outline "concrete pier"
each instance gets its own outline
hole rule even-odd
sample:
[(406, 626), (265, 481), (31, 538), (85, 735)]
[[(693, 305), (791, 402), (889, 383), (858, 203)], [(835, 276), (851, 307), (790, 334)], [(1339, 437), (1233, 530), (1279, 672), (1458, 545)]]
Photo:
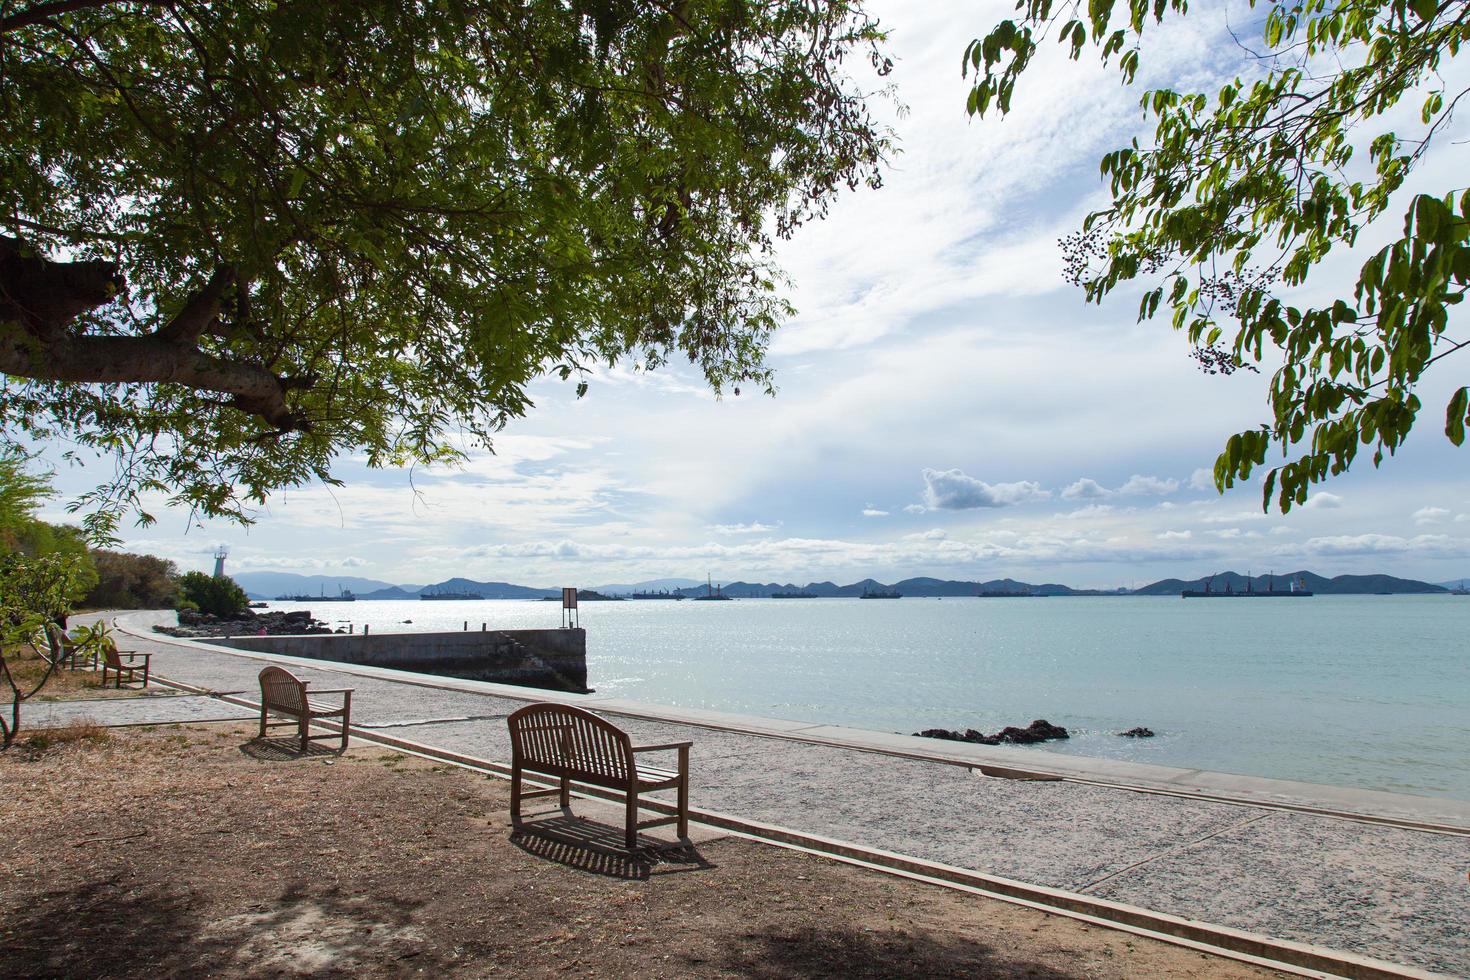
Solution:
[(366, 627), (361, 635), (251, 636), (200, 640), (237, 649), (340, 663), (412, 671), (440, 676), (580, 693), (587, 691), (586, 636), (584, 629), (566, 629), (382, 634), (368, 634)]

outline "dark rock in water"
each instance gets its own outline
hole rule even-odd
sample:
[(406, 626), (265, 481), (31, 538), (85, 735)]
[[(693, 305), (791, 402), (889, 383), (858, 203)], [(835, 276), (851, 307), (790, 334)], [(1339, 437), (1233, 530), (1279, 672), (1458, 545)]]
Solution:
[(1005, 742), (1016, 744), (1031, 744), (1049, 740), (1070, 738), (1066, 728), (1052, 725), (1044, 720), (1035, 720), (1026, 728), (1008, 726), (995, 735), (987, 735), (975, 729), (966, 729), (964, 733), (945, 729), (930, 729), (914, 733), (917, 736), (964, 742), (973, 744), (996, 745)]
[(298, 610), (283, 613), (283, 618), (285, 622), (312, 622), (312, 616), (310, 610)]
[(923, 737), (954, 741), (965, 741), (964, 736), (958, 732), (939, 728), (935, 728), (913, 733), (917, 737)]
[(1033, 720), (1028, 729), (1031, 733), (1038, 735), (1047, 740), (1069, 739), (1069, 733), (1064, 727), (1052, 725), (1044, 719)]
[(1155, 733), (1151, 729), (1142, 726), (1138, 726), (1131, 729), (1117, 734), (1124, 737), (1139, 738), (1148, 738), (1155, 737)]
[(1045, 741), (1045, 737), (1032, 731), (1028, 728), (1024, 729), (1013, 726), (1006, 726), (998, 735), (1000, 740), (1013, 744), (1030, 744)]

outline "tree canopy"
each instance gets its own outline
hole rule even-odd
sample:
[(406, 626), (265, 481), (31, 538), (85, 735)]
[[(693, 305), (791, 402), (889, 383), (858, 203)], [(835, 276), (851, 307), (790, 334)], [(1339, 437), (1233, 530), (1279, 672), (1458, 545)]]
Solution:
[(344, 452), (376, 466), (450, 458), (528, 410), (527, 384), (547, 371), (580, 382), (590, 366), (627, 356), (650, 368), (687, 355), (715, 390), (772, 384), (763, 356), (769, 333), (789, 313), (771, 257), (772, 240), (821, 215), (841, 189), (877, 184), (889, 137), (869, 111), (889, 69), (879, 28), (855, 2), (760, 0), (423, 0), (413, 3), (37, 1), (0, 8), (0, 371), (0, 417), (11, 440), (63, 437), (117, 458), (117, 475), (82, 500), (98, 532), (153, 491), (206, 515), (239, 517), (277, 488), (323, 479)]
[[(1404, 443), (1421, 407), (1416, 391), (1427, 368), (1469, 342), (1451, 316), (1470, 284), (1470, 194), (1463, 185), (1394, 198), (1467, 92), (1454, 85), (1449, 63), (1470, 39), (1470, 3), (1429, 0), (1252, 0), (1263, 33), (1259, 50), (1239, 47), (1250, 68), (1212, 94), (1149, 90), (1140, 101), (1155, 130), (1151, 146), (1135, 142), (1102, 158), (1101, 170), (1112, 191), (1112, 203), (1087, 218), (1082, 232), (1066, 243), (1069, 273), (1095, 302), (1135, 279), (1143, 284), (1140, 320), (1165, 312), (1188, 336), (1207, 371), (1254, 367), (1272, 347), (1282, 360), (1269, 385), (1270, 422), (1230, 437), (1213, 470), (1220, 490), (1247, 479), (1272, 450), (1283, 456), (1263, 480), (1265, 508), (1303, 503), (1311, 486), (1347, 469), (1366, 446), (1375, 466)], [(975, 74), (967, 105), (972, 115), (1009, 111), (1013, 93), (1041, 43), (1054, 36), (1074, 61), (1090, 49), (1132, 83), (1140, 63), (1143, 32), (1187, 12), (1186, 0), (1092, 0), (1088, 3), (1019, 0), (1018, 17), (1001, 22), (964, 52), (964, 69)], [(1331, 283), (1327, 302), (1295, 305), (1280, 294), (1302, 285), (1332, 251), (1353, 246), (1365, 228), (1402, 214), (1402, 232), (1363, 262), (1354, 282)], [(1443, 431), (1456, 446), (1464, 441), (1470, 390), (1460, 386), (1446, 405)]]

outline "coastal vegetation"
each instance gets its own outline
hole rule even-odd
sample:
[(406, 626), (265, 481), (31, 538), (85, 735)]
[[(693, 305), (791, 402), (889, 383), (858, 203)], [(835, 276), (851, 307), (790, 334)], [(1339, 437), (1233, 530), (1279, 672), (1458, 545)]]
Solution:
[(234, 580), (227, 576), (215, 577), (202, 572), (190, 571), (179, 580), (180, 608), (197, 611), (203, 614), (220, 617), (236, 616), (246, 610), (249, 601), (244, 591)]
[(91, 553), (98, 581), (82, 600), (82, 606), (95, 609), (151, 609), (174, 608), (179, 598), (178, 570), (173, 562), (152, 555), (128, 553), (94, 548)]
[[(1203, 369), (1217, 374), (1279, 361), (1269, 388), (1270, 420), (1230, 436), (1213, 469), (1220, 491), (1246, 479), (1273, 454), (1281, 455), (1263, 480), (1263, 507), (1286, 510), (1305, 501), (1310, 487), (1347, 470), (1364, 450), (1376, 467), (1403, 444), (1424, 407), (1416, 393), (1428, 369), (1470, 342), (1454, 330), (1451, 316), (1470, 288), (1470, 198), (1461, 167), (1447, 166), (1433, 180), (1415, 172), (1446, 133), (1465, 90), (1456, 60), (1470, 38), (1470, 5), (1461, 0), (1253, 0), (1260, 39), (1254, 48), (1237, 40), (1244, 71), (1214, 93), (1147, 90), (1139, 102), (1155, 128), (1151, 145), (1135, 141), (1100, 160), (1113, 199), (1064, 242), (1069, 276), (1096, 303), (1128, 284), (1141, 284), (1140, 320), (1162, 315), (1187, 336)], [(1140, 66), (1143, 35), (1188, 12), (1186, 0), (1094, 0), (1088, 4), (1019, 0), (1016, 17), (1003, 20), (965, 50), (963, 67), (975, 77), (967, 100), (970, 114), (1005, 113), (1042, 43), (1060, 43), (1074, 62), (1090, 50), (1132, 85)], [(1430, 407), (1452, 444), (1461, 445), (1470, 416), (1470, 387), (1461, 386), (1443, 407)], [(1360, 256), (1356, 275), (1327, 281), (1329, 259), (1382, 236), (1389, 242)], [(1290, 293), (1311, 282), (1311, 302), (1296, 303)]]
[(125, 512), (151, 522), (144, 498), (164, 498), (200, 516), (242, 520), (275, 489), (332, 478), (333, 461), (349, 453), (377, 466), (453, 460), (532, 408), (526, 385), (548, 372), (586, 392), (590, 367), (628, 357), (644, 370), (687, 357), (716, 393), (773, 387), (764, 356), (770, 334), (789, 314), (773, 244), (824, 213), (841, 190), (877, 185), (890, 136), (870, 113), (890, 68), (879, 27), (856, 2), (780, 4), (724, 0), (608, 4), (434, 0), (409, 7), (381, 1), (349, 4), (201, 4), (41, 3), (7, 6), (0, 18), (0, 120), (9, 150), (0, 166), (0, 416), (8, 440), (66, 440), (116, 461), (115, 474), (77, 500), (91, 534), (110, 535)]

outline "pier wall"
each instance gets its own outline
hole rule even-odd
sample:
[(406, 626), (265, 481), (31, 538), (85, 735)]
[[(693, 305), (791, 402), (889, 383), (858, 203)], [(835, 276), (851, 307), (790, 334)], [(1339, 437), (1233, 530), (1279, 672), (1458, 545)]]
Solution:
[(585, 692), (587, 678), (585, 629), (566, 629), (282, 636), (247, 636), (213, 639), (203, 641), (242, 650), (427, 673), (435, 675), (564, 691)]

